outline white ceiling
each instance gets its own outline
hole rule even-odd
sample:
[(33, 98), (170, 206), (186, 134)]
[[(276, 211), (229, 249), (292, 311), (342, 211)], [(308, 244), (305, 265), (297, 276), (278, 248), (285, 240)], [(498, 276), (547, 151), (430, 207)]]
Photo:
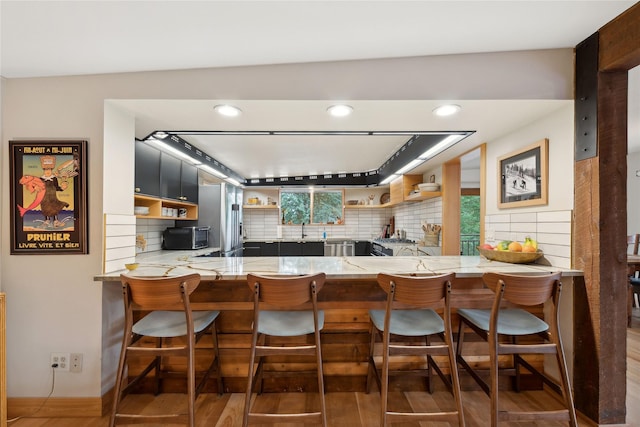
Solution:
[[(572, 48), (636, 2), (632, 1), (223, 1), (10, 1), (0, 1), (0, 76), (13, 78), (309, 62), (560, 48)], [(254, 176), (308, 175), (314, 173), (366, 171), (376, 169), (409, 138), (385, 137), (344, 138), (335, 136), (295, 138), (185, 137), (223, 163), (248, 178)], [(346, 120), (329, 119), (324, 113), (327, 106), (320, 102), (262, 101), (238, 102), (245, 113), (233, 122), (218, 122), (214, 130), (266, 130), (291, 128), (317, 130), (442, 130), (443, 125), (423, 112), (430, 112), (438, 102), (434, 100), (403, 103), (402, 115), (389, 115), (389, 103), (354, 101), (355, 114)], [(564, 105), (559, 101), (516, 102), (510, 101), (463, 101), (464, 114), (448, 121), (446, 130), (476, 130), (466, 143), (470, 145), (495, 138)], [(211, 129), (211, 103), (203, 101), (120, 101), (137, 114), (136, 133), (138, 138), (158, 129)], [(630, 94), (630, 130), (639, 114), (640, 107)], [(630, 138), (630, 145), (640, 143), (640, 131)], [(640, 73), (635, 72), (632, 79), (640, 80)]]

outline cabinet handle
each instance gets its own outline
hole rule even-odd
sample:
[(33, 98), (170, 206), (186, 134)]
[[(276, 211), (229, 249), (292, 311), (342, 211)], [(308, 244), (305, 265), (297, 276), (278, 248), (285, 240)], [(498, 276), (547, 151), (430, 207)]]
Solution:
[(135, 192), (139, 193), (140, 191), (141, 193), (141, 189), (138, 187), (136, 187), (135, 190)]

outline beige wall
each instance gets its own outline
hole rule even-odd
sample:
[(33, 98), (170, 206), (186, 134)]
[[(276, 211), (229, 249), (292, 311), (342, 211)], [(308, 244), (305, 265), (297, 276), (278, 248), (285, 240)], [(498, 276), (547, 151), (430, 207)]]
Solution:
[[(2, 100), (1, 199), (0, 283), (7, 296), (8, 397), (34, 397), (47, 395), (51, 385), (50, 352), (76, 352), (84, 354), (83, 373), (57, 375), (55, 396), (99, 396), (112, 385), (117, 343), (119, 292), (93, 281), (93, 275), (102, 270), (103, 236), (103, 214), (127, 214), (132, 204), (133, 173), (122, 165), (132, 165), (133, 150), (131, 121), (126, 112), (106, 107), (104, 101), (114, 99), (331, 99), (335, 98), (388, 100), (421, 99), (571, 99), (573, 91), (573, 55), (571, 49), (559, 50), (311, 64), (68, 77), (6, 80), (0, 94)], [(15, 138), (80, 138), (88, 140), (89, 233), (89, 255), (9, 255), (9, 222), (8, 141)], [(105, 124), (119, 123), (119, 129), (105, 129)], [(566, 158), (560, 160), (571, 171), (571, 161)], [(561, 142), (572, 145), (571, 139)]]
[[(490, 142), (487, 146), (487, 187), (485, 229), (485, 239), (490, 243), (506, 240), (514, 240), (523, 241), (527, 235), (538, 241), (540, 249), (544, 251), (546, 259), (550, 264), (567, 268), (571, 267), (571, 238), (573, 210), (574, 156), (574, 119), (573, 102), (568, 101), (564, 106), (548, 116), (529, 124), (509, 134)], [(548, 138), (548, 205), (502, 209), (498, 209), (498, 158), (502, 156), (530, 145), (544, 138)]]

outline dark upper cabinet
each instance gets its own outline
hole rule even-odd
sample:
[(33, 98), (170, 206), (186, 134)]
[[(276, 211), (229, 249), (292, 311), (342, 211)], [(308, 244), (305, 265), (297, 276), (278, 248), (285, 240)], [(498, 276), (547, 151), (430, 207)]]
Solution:
[(198, 169), (193, 165), (189, 163), (182, 162), (181, 173), (181, 190), (183, 201), (193, 203), (198, 203), (198, 196), (199, 192), (198, 187)]
[(135, 141), (135, 188), (134, 193), (152, 196), (160, 196), (160, 158), (161, 152), (155, 148), (141, 141)]
[(185, 202), (198, 203), (198, 175), (196, 167), (173, 156), (161, 151), (160, 164), (160, 196)]

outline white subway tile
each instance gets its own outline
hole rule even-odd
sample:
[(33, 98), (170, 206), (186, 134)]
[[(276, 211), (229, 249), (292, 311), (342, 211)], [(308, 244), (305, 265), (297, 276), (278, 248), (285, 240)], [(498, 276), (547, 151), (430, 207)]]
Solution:
[(549, 211), (547, 212), (538, 212), (538, 222), (572, 222), (572, 211)]

